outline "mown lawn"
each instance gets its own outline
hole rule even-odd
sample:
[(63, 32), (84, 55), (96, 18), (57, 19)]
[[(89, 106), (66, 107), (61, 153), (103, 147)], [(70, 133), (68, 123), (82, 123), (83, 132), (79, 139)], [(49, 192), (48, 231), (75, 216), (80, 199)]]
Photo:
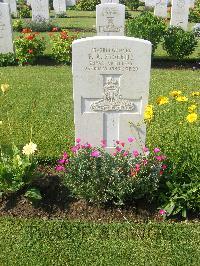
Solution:
[(150, 265), (154, 266), (185, 265), (192, 265), (196, 266), (200, 264), (200, 252), (199, 248), (200, 242), (200, 225), (187, 223), (177, 224), (158, 223), (134, 224), (130, 224), (126, 223), (122, 224), (99, 224), (79, 222), (70, 222), (62, 220), (56, 220), (52, 221), (12, 219), (8, 218), (0, 218), (0, 261), (2, 266), (7, 265), (27, 265), (32, 266), (67, 265), (71, 266), (80, 265), (86, 266), (93, 265), (116, 265)]
[[(34, 66), (32, 67), (12, 67), (0, 68), (0, 84), (5, 83), (10, 84), (10, 89), (6, 96), (0, 95), (1, 103), (0, 109), (1, 119), (4, 123), (1, 127), (0, 136), (1, 143), (4, 147), (10, 145), (12, 141), (22, 146), (29, 141), (30, 137), (31, 127), (33, 128), (32, 140), (38, 144), (39, 151), (39, 155), (43, 157), (58, 157), (61, 152), (66, 149), (66, 139), (72, 146), (74, 138), (73, 111), (72, 86), (72, 81), (71, 66)], [(186, 70), (178, 70), (152, 69), (150, 93), (150, 102), (154, 100), (160, 95), (167, 95), (172, 89), (180, 89), (187, 92), (197, 90), (200, 84), (199, 76), (200, 71)], [(6, 120), (7, 113), (9, 115), (12, 132), (10, 133), (8, 122)], [(153, 140), (153, 136), (148, 135), (148, 139)]]

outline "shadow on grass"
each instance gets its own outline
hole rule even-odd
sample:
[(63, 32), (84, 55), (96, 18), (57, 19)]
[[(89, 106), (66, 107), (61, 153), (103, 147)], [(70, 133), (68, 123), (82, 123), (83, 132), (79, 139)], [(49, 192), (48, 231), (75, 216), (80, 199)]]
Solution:
[(152, 68), (165, 69), (189, 69), (196, 70), (200, 69), (200, 59), (196, 58), (197, 59), (191, 59), (177, 60), (167, 57), (155, 57), (153, 58), (152, 59)]

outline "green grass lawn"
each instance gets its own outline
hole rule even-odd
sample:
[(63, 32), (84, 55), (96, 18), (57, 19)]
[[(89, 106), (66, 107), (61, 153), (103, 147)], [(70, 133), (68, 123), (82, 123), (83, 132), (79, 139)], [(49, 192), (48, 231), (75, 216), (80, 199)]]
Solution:
[(57, 220), (52, 221), (4, 219), (0, 218), (0, 261), (2, 266), (7, 265), (13, 265), (46, 266), (55, 265), (59, 266), (64, 265), (79, 265), (88, 266), (93, 265), (113, 266), (144, 265), (161, 266), (179, 265), (196, 266), (200, 264), (200, 252), (199, 248), (200, 242), (200, 224), (168, 224), (164, 223), (130, 224), (126, 223), (122, 224), (101, 224), (72, 222)]
[[(33, 141), (37, 143), (40, 152), (40, 156), (45, 157), (51, 157), (58, 156), (62, 151), (66, 149), (66, 138), (70, 144), (73, 144), (74, 136), (73, 113), (72, 84), (71, 66), (34, 66), (32, 67), (12, 67), (0, 68), (0, 84), (5, 83), (10, 84), (10, 89), (6, 96), (0, 96), (1, 102), (0, 111), (3, 124), (0, 133), (1, 142), (3, 146), (9, 146), (12, 140), (18, 145), (23, 145), (29, 141), (30, 137), (30, 133), (31, 125), (33, 128)], [(197, 90), (199, 86), (199, 79), (200, 71), (184, 70), (174, 70), (152, 69), (150, 95), (150, 102), (160, 95), (165, 95), (174, 89), (179, 89), (187, 91)], [(12, 129), (12, 134), (10, 134), (8, 123), (5, 120), (8, 112)], [(154, 136), (147, 136), (152, 140)]]

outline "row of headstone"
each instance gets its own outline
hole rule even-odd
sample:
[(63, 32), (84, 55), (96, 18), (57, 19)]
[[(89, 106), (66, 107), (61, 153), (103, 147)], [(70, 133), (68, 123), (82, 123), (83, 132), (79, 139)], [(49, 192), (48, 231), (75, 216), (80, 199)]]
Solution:
[[(49, 20), (49, 0), (29, 0), (29, 2), (27, 2), (31, 5), (32, 11), (32, 20), (34, 21)], [(53, 7), (55, 11), (56, 14), (61, 14), (66, 12), (66, 7), (74, 6), (76, 3), (76, 1), (74, 0), (53, 0)]]
[(0, 2), (0, 53), (6, 53), (13, 52), (13, 44), (12, 31), (12, 27), (10, 9), (9, 4)]
[(83, 142), (88, 142), (94, 146), (99, 146), (101, 140), (104, 140), (106, 144), (106, 149), (109, 153), (113, 151), (117, 140), (122, 140), (126, 141), (130, 136), (138, 136), (138, 132), (144, 144), (145, 143), (146, 131), (145, 125), (141, 126), (139, 130), (135, 127), (131, 128), (128, 123), (131, 121), (136, 124), (143, 119), (145, 106), (147, 105), (149, 88), (151, 59), (151, 43), (145, 40), (127, 37), (124, 37), (125, 7), (116, 0), (102, 0), (100, 5), (97, 6), (97, 33), (99, 36), (81, 39), (73, 42), (72, 48), (73, 68), (74, 110), (75, 138), (81, 138)]
[[(187, 30), (188, 23), (189, 9), (194, 7), (194, 4), (195, 0), (172, 0), (171, 16), (170, 23), (171, 26), (179, 26), (183, 28), (185, 30)], [(166, 18), (167, 18), (167, 8), (168, 0), (145, 0), (145, 6), (150, 7), (154, 7), (154, 15), (159, 17)]]

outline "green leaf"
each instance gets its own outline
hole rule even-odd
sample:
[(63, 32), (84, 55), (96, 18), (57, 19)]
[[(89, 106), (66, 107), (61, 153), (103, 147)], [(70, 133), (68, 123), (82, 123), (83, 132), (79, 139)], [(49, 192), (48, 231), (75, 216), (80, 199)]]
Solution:
[(26, 191), (28, 192), (25, 193), (25, 197), (26, 197), (31, 201), (38, 201), (42, 199), (42, 196), (39, 190), (40, 189), (34, 188), (32, 188)]

